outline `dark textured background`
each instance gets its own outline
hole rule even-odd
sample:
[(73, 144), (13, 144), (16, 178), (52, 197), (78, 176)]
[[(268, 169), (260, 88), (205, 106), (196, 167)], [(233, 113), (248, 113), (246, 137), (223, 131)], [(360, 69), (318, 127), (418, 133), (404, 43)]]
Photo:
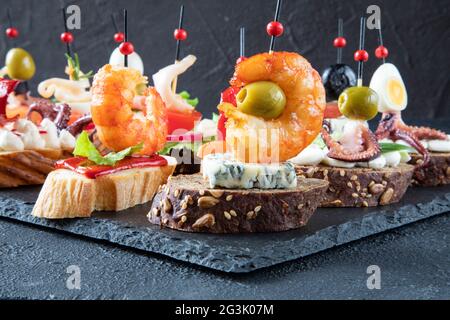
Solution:
[[(199, 108), (207, 116), (214, 111), (221, 91), (232, 74), (234, 62), (238, 54), (240, 26), (247, 26), (247, 54), (254, 54), (268, 49), (269, 40), (265, 32), (265, 26), (273, 17), (276, 0), (186, 0), (182, 1), (136, 0), (81, 0), (77, 1), (62, 1), (66, 5), (74, 3), (80, 5), (82, 12), (82, 29), (75, 32), (75, 50), (79, 53), (83, 70), (96, 70), (107, 62), (115, 44), (112, 38), (114, 32), (110, 17), (111, 12), (117, 13), (125, 6), (129, 11), (130, 39), (144, 60), (147, 76), (173, 61), (175, 42), (172, 37), (172, 33), (177, 24), (180, 3), (186, 4), (185, 28), (189, 31), (189, 40), (183, 45), (182, 54), (194, 53), (199, 59), (195, 67), (180, 79), (179, 88), (188, 90), (202, 100)], [(335, 61), (336, 53), (331, 44), (335, 36), (338, 17), (343, 17), (348, 46), (344, 53), (344, 61), (355, 66), (351, 56), (357, 46), (359, 23), (359, 18), (370, 4), (377, 4), (381, 7), (385, 42), (391, 53), (389, 60), (398, 66), (409, 90), (410, 104), (406, 117), (410, 119), (425, 118), (440, 118), (450, 116), (450, 75), (450, 0), (399, 0), (395, 1), (357, 0), (285, 0), (281, 16), (287, 32), (278, 42), (277, 48), (281, 50), (296, 51), (303, 55), (320, 71)], [(33, 89), (39, 81), (52, 76), (62, 76), (65, 63), (64, 46), (58, 38), (63, 28), (59, 0), (1, 0), (0, 23), (6, 28), (6, 7), (11, 7), (14, 23), (22, 31), (17, 43), (31, 52), (34, 56), (38, 67), (36, 76), (32, 82)], [(373, 52), (377, 45), (377, 31), (367, 31), (367, 48), (373, 58)], [(0, 40), (0, 56), (4, 56), (11, 43), (1, 31)], [(378, 64), (374, 58), (367, 63), (365, 79), (367, 83)]]

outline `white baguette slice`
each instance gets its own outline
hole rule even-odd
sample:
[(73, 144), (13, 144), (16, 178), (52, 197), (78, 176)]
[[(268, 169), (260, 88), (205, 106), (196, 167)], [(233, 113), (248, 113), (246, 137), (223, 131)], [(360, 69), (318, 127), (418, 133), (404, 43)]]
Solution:
[(64, 169), (55, 170), (49, 174), (40, 193), (31, 215), (36, 217), (49, 219), (82, 218), (90, 217), (93, 211), (120, 211), (151, 201), (160, 185), (165, 183), (176, 167), (176, 159), (169, 157), (165, 157), (168, 161), (168, 165), (163, 167), (154, 167), (130, 169), (92, 179), (87, 178), (83, 175)]

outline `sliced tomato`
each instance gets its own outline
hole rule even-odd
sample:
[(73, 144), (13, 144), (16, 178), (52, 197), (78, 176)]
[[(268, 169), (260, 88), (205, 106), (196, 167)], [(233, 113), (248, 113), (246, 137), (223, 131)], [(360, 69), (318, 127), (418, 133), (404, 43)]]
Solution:
[(201, 120), (202, 116), (200, 112), (194, 110), (193, 112), (189, 113), (184, 113), (172, 111), (168, 111), (168, 124), (169, 134), (172, 134), (175, 130), (179, 129), (183, 129), (187, 131), (190, 131), (194, 129), (196, 123)]
[(341, 117), (342, 115), (339, 110), (339, 108), (337, 102), (334, 101), (332, 102), (327, 103), (324, 116), (325, 119), (333, 119)]

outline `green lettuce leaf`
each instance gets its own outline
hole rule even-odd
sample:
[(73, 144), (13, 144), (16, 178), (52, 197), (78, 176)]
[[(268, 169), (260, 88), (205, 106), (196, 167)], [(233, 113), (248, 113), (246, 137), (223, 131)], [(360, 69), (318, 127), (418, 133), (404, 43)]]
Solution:
[(91, 161), (99, 165), (114, 166), (116, 163), (124, 158), (142, 150), (143, 146), (143, 142), (135, 146), (127, 148), (119, 152), (112, 152), (104, 156), (97, 150), (94, 144), (90, 141), (88, 133), (84, 130), (79, 136), (76, 142), (75, 149), (73, 153), (76, 156), (86, 157)]

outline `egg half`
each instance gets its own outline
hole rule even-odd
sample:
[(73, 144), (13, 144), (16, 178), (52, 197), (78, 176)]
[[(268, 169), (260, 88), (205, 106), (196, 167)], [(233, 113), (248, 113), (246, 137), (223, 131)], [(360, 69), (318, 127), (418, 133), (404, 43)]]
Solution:
[(406, 108), (408, 101), (407, 91), (399, 71), (392, 63), (384, 63), (374, 73), (370, 83), (370, 88), (377, 92), (379, 99), (379, 112), (396, 112), (404, 110)]
[[(135, 52), (132, 53), (132, 54), (128, 56), (128, 67), (131, 68), (138, 70), (142, 75), (144, 72), (144, 67), (143, 62), (140, 56)], [(112, 53), (110, 57), (109, 64), (114, 65), (124, 66), (124, 57), (121, 53), (119, 49), (119, 47), (117, 47)]]

